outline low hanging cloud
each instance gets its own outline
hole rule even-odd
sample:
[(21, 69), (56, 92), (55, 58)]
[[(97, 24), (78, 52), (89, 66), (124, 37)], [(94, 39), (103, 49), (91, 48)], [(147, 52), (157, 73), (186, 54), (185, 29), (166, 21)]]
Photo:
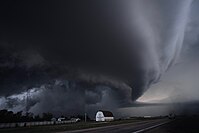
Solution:
[(52, 83), (43, 85), (38, 88), (33, 88), (19, 94), (15, 94), (8, 97), (1, 97), (0, 102), (5, 104), (1, 104), (1, 108), (5, 108), (10, 109), (16, 112), (23, 110), (26, 111), (34, 112), (35, 114), (39, 114), (43, 112), (50, 112), (54, 114), (55, 116), (59, 116), (63, 115), (70, 116), (74, 115), (83, 114), (86, 112), (90, 114), (90, 115), (94, 115), (93, 113), (99, 108), (109, 109), (118, 108), (117, 102), (118, 98), (118, 92), (117, 92), (106, 86), (84, 87), (84, 88), (77, 83), (73, 81), (61, 80), (57, 80), (53, 82)]
[[(43, 1), (39, 3), (35, 2), (11, 3), (5, 1), (2, 5), (7, 8), (1, 8), (6, 11), (0, 13), (2, 17), (0, 28), (2, 28), (0, 40), (0, 96), (10, 102), (9, 97), (15, 95), (37, 88), (39, 93), (33, 98), (29, 108), (30, 111), (38, 113), (48, 110), (57, 113), (61, 110), (70, 113), (75, 111), (79, 112), (83, 112), (84, 105), (93, 110), (97, 109), (101, 107), (106, 108), (112, 104), (114, 109), (119, 106), (131, 104), (138, 98), (153, 84), (158, 82), (161, 77), (177, 60), (181, 52), (183, 47), (191, 48), (190, 42), (185, 44), (185, 33), (188, 22), (190, 22), (190, 14), (192, 9), (191, 0), (170, 0), (166, 1), (152, 0), (151, 1), (137, 0), (132, 1), (128, 0), (112, 0), (108, 1), (104, 0), (96, 1), (88, 0), (86, 1), (60, 1), (55, 3), (52, 1)], [(22, 105), (26, 103), (20, 99), (21, 103), (5, 104), (10, 108), (14, 105)], [(71, 82), (75, 87), (69, 87), (64, 82)], [(58, 81), (63, 83), (63, 86), (55, 85)], [(15, 11), (15, 3), (19, 6)], [(104, 99), (112, 102), (107, 104)], [(52, 106), (49, 106), (48, 101), (51, 101)], [(46, 87), (47, 83), (51, 86)]]

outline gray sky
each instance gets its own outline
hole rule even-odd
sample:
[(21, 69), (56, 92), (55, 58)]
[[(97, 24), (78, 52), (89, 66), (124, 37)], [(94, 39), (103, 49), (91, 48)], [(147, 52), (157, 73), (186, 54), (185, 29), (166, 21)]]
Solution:
[[(120, 107), (132, 107), (135, 101), (144, 102), (177, 103), (198, 102), (198, 81), (199, 77), (198, 64), (198, 47), (199, 23), (198, 10), (199, 2), (195, 1), (187, 0), (113, 0), (108, 1), (104, 0), (94, 1), (90, 0), (62, 1), (10, 1), (1, 1), (0, 14), (1, 18), (0, 25), (0, 65), (0, 108), (7, 108), (16, 111), (23, 110), (28, 106), (29, 111), (36, 113), (47, 112), (49, 111), (55, 114), (61, 114), (82, 113), (87, 111), (92, 113), (99, 109), (103, 109), (114, 110)], [(28, 100), (26, 99), (28, 91)]]

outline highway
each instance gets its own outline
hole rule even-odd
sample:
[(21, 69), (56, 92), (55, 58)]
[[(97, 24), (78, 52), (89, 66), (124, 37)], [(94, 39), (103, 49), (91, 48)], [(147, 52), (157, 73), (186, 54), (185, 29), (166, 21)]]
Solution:
[(87, 132), (92, 133), (140, 133), (157, 127), (161, 126), (170, 122), (170, 120), (166, 119), (158, 119), (156, 120), (152, 120), (140, 122), (131, 123), (115, 125), (101, 127), (85, 129), (77, 130), (73, 131), (69, 131), (61, 132), (62, 133), (89, 133)]

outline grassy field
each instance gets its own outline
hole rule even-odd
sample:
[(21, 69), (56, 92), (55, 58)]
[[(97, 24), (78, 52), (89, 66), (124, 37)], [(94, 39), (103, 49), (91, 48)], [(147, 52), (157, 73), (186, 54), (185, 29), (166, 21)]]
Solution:
[(129, 119), (127, 120), (118, 120), (110, 122), (93, 122), (95, 121), (87, 122), (82, 122), (70, 124), (55, 125), (41, 126), (24, 127), (15, 128), (5, 129), (0, 129), (0, 133), (51, 133), (55, 132), (64, 131), (75, 130), (88, 128), (99, 127), (113, 125), (121, 124), (126, 123), (135, 123), (141, 121), (145, 121), (147, 120), (139, 119)]

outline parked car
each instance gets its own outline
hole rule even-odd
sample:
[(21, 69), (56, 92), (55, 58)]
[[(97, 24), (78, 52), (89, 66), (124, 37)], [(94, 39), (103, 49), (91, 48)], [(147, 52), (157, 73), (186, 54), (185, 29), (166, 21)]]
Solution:
[(64, 118), (58, 118), (58, 121), (64, 121), (66, 119)]
[(56, 118), (52, 118), (51, 121), (55, 122), (56, 120)]
[(78, 122), (82, 120), (79, 118), (71, 118), (72, 123), (73, 122)]

